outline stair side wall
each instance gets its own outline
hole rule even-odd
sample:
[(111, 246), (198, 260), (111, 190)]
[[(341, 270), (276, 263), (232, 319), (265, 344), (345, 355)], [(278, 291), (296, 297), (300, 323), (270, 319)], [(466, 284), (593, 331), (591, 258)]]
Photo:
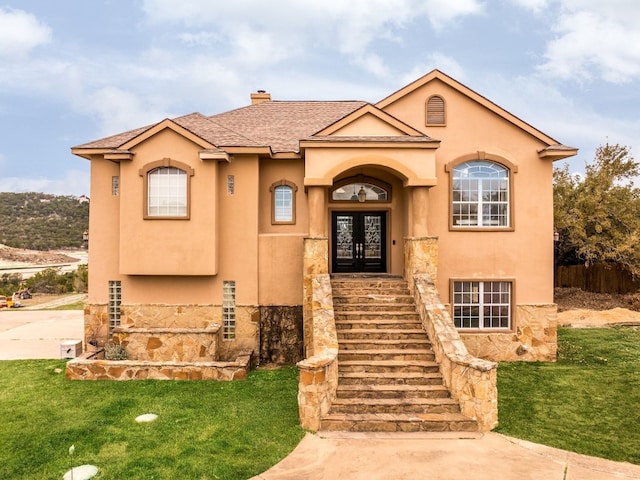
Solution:
[(469, 353), (458, 333), (448, 312), (443, 305), (436, 288), (430, 276), (425, 274), (414, 275), (414, 295), (422, 323), (431, 341), (438, 362), (441, 366), (441, 371), (445, 385), (450, 389), (452, 397), (460, 403), (462, 413), (476, 420), (481, 431), (489, 431), (498, 426), (497, 364), (474, 357)]

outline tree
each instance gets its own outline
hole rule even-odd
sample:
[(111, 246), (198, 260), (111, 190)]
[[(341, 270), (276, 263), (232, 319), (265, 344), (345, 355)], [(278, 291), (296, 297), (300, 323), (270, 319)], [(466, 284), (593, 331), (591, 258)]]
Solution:
[(557, 261), (561, 264), (584, 263), (588, 265), (599, 262), (613, 262), (625, 265), (634, 276), (640, 276), (640, 192), (633, 184), (633, 179), (640, 174), (640, 166), (632, 157), (628, 147), (624, 146), (607, 144), (596, 149), (594, 163), (585, 165), (585, 174), (583, 178), (570, 173), (566, 164), (563, 168), (554, 170), (554, 215), (555, 229), (560, 234), (556, 247)]

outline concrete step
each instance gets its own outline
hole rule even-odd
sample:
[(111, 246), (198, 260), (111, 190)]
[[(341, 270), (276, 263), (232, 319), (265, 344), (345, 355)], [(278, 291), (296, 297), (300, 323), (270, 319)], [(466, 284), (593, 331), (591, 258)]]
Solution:
[(352, 398), (338, 398), (332, 404), (329, 414), (335, 414), (339, 413), (348, 414), (361, 414), (384, 413), (391, 414), (424, 413), (460, 413), (460, 407), (458, 403), (450, 398), (419, 398), (397, 399), (374, 399)]
[(410, 341), (424, 339), (428, 339), (425, 331), (420, 328), (377, 328), (373, 329), (359, 328), (351, 328), (349, 329), (341, 329), (337, 330), (337, 334), (339, 342), (350, 340), (401, 340)]
[(357, 372), (375, 374), (379, 373), (390, 374), (416, 373), (427, 374), (439, 372), (439, 364), (433, 360), (381, 360), (373, 361), (366, 359), (359, 359), (355, 360), (345, 360), (339, 361), (338, 367), (339, 371), (339, 375), (343, 373), (355, 373)]
[(355, 350), (359, 351), (376, 350), (418, 350), (423, 349), (427, 350), (431, 349), (431, 342), (426, 338), (426, 334), (423, 334), (422, 338), (404, 339), (388, 339), (368, 338), (338, 339), (341, 351), (351, 351)]
[(405, 372), (401, 371), (385, 372), (377, 372), (339, 371), (339, 378), (338, 383), (342, 385), (443, 385), (442, 375), (438, 371), (426, 372)]
[(424, 348), (422, 349), (378, 349), (356, 350), (346, 350), (340, 349), (338, 355), (338, 361), (363, 360), (375, 361), (376, 360), (394, 360), (405, 361), (410, 360), (435, 361), (435, 355), (431, 349)]
[(359, 310), (350, 306), (347, 308), (334, 308), (335, 315), (336, 319), (343, 320), (374, 320), (390, 322), (396, 320), (410, 321), (420, 323), (420, 318), (416, 310), (414, 305), (412, 309), (407, 305), (402, 305), (400, 310), (391, 310), (387, 308), (383, 310), (376, 310), (367, 306), (365, 309)]
[(338, 413), (328, 415), (321, 420), (321, 430), (360, 432), (442, 432), (448, 431), (461, 432), (478, 431), (477, 422), (459, 413), (393, 414), (342, 414)]
[(444, 385), (343, 385), (339, 384), (337, 388), (337, 398), (381, 399), (398, 399), (421, 398), (450, 398), (450, 393)]

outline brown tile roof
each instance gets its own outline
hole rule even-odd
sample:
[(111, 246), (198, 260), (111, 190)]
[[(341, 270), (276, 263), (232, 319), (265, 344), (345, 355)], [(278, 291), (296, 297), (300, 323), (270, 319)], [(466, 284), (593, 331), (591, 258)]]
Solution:
[[(307, 138), (365, 105), (367, 102), (353, 101), (303, 101), (299, 102), (279, 101), (268, 101), (208, 117), (195, 113), (175, 118), (172, 121), (210, 143), (218, 147), (270, 147), (275, 152), (299, 152), (299, 140)], [(117, 149), (155, 125), (144, 127), (73, 147), (77, 149)]]
[(365, 105), (366, 101), (271, 101), (260, 103), (209, 117), (212, 121), (219, 123), (241, 135), (252, 138), (257, 144), (264, 146), (270, 146), (274, 153), (283, 152), (299, 152), (299, 140), (307, 138)]

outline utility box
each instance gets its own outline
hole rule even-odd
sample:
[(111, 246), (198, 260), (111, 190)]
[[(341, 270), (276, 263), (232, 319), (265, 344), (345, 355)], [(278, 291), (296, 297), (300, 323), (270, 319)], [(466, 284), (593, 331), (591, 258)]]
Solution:
[(60, 343), (60, 358), (74, 358), (82, 354), (82, 340), (66, 340)]

